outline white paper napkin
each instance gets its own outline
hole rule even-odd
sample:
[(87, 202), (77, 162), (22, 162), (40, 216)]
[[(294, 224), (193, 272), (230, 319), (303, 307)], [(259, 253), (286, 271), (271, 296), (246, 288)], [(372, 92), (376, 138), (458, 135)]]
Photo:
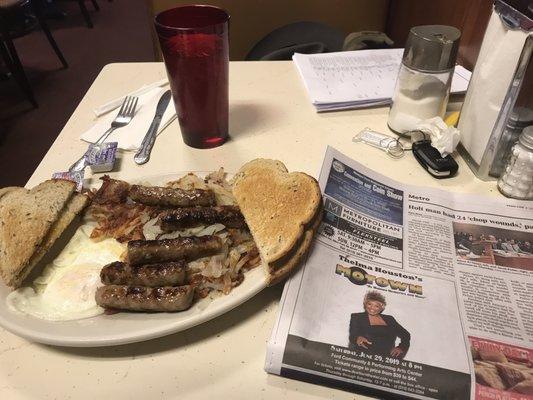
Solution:
[(431, 145), (437, 149), (441, 153), (442, 157), (445, 157), (453, 152), (457, 146), (460, 140), (460, 134), (459, 130), (452, 126), (447, 126), (445, 122), (439, 116), (419, 122), (415, 127), (415, 130), (419, 130), (429, 135), (431, 140)]
[[(145, 135), (154, 117), (158, 101), (167, 88), (155, 88), (146, 93), (139, 96), (137, 110), (133, 118), (129, 124), (113, 131), (106, 141), (109, 142), (114, 141), (118, 142), (118, 148), (125, 150), (137, 150), (140, 146)], [(106, 130), (110, 128), (112, 122), (118, 113), (118, 109), (98, 118), (94, 126), (80, 136), (81, 139), (87, 142), (92, 143), (96, 142)], [(164, 114), (158, 131), (158, 135), (176, 118), (176, 114), (173, 101), (171, 100)]]

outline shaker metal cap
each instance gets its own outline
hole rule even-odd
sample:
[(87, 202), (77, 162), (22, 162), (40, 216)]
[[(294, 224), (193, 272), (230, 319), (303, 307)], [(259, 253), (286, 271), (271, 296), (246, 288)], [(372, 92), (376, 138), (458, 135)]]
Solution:
[(519, 142), (529, 149), (533, 150), (533, 125), (525, 128), (524, 129), (521, 134), (519, 138)]
[(461, 33), (459, 29), (451, 26), (441, 25), (425, 25), (412, 27), (408, 36), (403, 55), (403, 63), (408, 67), (415, 70), (430, 72), (447, 71), (455, 66)]
[(511, 128), (523, 128), (528, 126), (533, 125), (533, 109), (525, 107), (519, 106), (514, 108), (510, 114), (508, 119), (507, 126)]

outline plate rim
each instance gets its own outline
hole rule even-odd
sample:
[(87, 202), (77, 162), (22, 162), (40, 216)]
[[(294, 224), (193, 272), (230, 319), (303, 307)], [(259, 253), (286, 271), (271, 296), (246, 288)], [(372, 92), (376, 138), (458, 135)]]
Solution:
[[(59, 336), (52, 333), (41, 333), (35, 334), (35, 330), (28, 328), (22, 323), (13, 322), (9, 317), (13, 312), (8, 309), (6, 298), (2, 299), (4, 307), (0, 309), (0, 326), (14, 334), (34, 342), (48, 345), (79, 348), (116, 346), (140, 342), (158, 338), (180, 332), (202, 324), (230, 311), (249, 300), (267, 287), (267, 278), (263, 271), (260, 280), (251, 285), (249, 289), (238, 297), (232, 298), (227, 302), (213, 308), (202, 310), (201, 314), (192, 315), (184, 320), (177, 320), (163, 328), (157, 328), (158, 323), (154, 322), (155, 328), (151, 327), (137, 331), (124, 332), (124, 336), (112, 335), (102, 335), (98, 337), (91, 338), (71, 336)], [(189, 173), (193, 173), (203, 177), (207, 174), (215, 171), (179, 171), (174, 173), (162, 174), (154, 174), (131, 179), (131, 184), (154, 181), (157, 179), (161, 181), (179, 178)], [(79, 321), (105, 317), (104, 314), (82, 319), (66, 321), (56, 321), (44, 320), (28, 315), (21, 314), (21, 316), (53, 325), (55, 323)], [(257, 269), (264, 269), (262, 264), (252, 270), (245, 272), (245, 277)], [(212, 299), (211, 305), (215, 303), (219, 297)], [(225, 171), (230, 176), (235, 174)], [(92, 179), (101, 177), (91, 176)], [(171, 316), (175, 313), (166, 313)], [(180, 316), (179, 312), (174, 315)], [(230, 296), (231, 294), (220, 296)], [(1, 311), (6, 309), (6, 313)]]
[[(141, 332), (137, 331), (128, 331), (126, 336), (103, 336), (91, 339), (85, 338), (79, 338), (72, 336), (59, 336), (51, 334), (34, 334), (35, 331), (27, 328), (21, 324), (13, 323), (0, 312), (0, 325), (8, 331), (16, 335), (38, 343), (57, 346), (79, 348), (86, 347), (105, 347), (135, 343), (158, 338), (177, 333), (202, 324), (230, 311), (246, 302), (266, 288), (266, 279), (259, 281), (240, 297), (222, 306), (216, 307), (204, 313), (199, 317), (192, 316), (185, 321), (176, 320), (174, 323), (162, 329), (146, 329)], [(69, 322), (73, 321), (55, 321), (41, 320), (45, 323), (50, 323), (51, 327), (54, 323)], [(105, 314), (100, 314), (96, 316), (84, 319), (101, 318)], [(25, 317), (38, 320), (38, 318), (26, 315)], [(174, 313), (166, 313), (170, 316)], [(217, 299), (212, 300), (214, 303)]]

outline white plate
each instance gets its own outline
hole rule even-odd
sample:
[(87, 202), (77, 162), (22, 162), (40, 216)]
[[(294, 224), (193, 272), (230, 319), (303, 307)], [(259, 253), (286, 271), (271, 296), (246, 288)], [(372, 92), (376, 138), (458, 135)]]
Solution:
[[(245, 273), (245, 280), (229, 294), (217, 296), (213, 299), (206, 298), (194, 303), (189, 310), (176, 313), (119, 313), (111, 315), (101, 315), (86, 319), (70, 321), (48, 321), (29, 316), (14, 313), (7, 308), (6, 298), (11, 290), (0, 282), (0, 325), (11, 332), (36, 342), (53, 345), (77, 347), (88, 347), (107, 346), (137, 342), (160, 337), (187, 329), (212, 319), (240, 305), (258, 293), (266, 287), (266, 278), (261, 266)], [(179, 177), (186, 173), (139, 179), (139, 182), (148, 182), (157, 185)], [(196, 173), (202, 177), (204, 173)]]

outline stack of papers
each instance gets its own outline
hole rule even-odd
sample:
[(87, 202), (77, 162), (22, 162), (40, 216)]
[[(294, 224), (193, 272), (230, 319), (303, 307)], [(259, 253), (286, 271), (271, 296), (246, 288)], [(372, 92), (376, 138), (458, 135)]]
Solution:
[[(318, 112), (371, 107), (390, 104), (403, 54), (403, 49), (385, 49), (383, 50), (365, 50), (317, 54), (304, 54), (294, 53), (293, 59), (303, 80), (312, 102)], [(465, 93), (472, 73), (462, 66), (456, 66), (451, 87), (451, 93)]]

